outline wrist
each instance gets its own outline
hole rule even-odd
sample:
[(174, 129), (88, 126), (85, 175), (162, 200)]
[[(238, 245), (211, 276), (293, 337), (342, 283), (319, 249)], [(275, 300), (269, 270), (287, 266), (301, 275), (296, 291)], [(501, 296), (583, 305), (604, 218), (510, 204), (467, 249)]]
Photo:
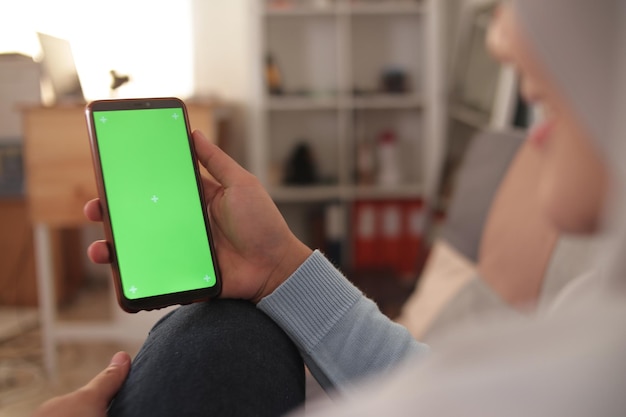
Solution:
[(255, 304), (262, 300), (265, 297), (271, 294), (295, 272), (311, 255), (313, 251), (303, 243), (297, 239), (294, 239), (294, 242), (289, 247), (290, 249), (285, 252), (275, 268), (270, 274), (263, 289), (260, 293), (259, 296), (252, 300)]

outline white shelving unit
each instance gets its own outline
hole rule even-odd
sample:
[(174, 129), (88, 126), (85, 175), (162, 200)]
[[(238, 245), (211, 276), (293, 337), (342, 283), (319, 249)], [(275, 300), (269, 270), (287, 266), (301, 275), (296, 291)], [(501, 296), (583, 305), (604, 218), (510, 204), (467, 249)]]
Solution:
[[(445, 80), (441, 32), (442, 12), (439, 0), (300, 0), (279, 10), (271, 0), (257, 0), (253, 12), (256, 64), (252, 75), (255, 92), (252, 107), (252, 138), (249, 157), (250, 168), (267, 187), (292, 228), (306, 243), (311, 242), (308, 211), (323, 208), (327, 203), (341, 204), (347, 217), (352, 202), (364, 199), (421, 199), (428, 203), (436, 192), (444, 144), (444, 126)], [(355, 175), (357, 149), (364, 140), (374, 145), (381, 133), (392, 130), (397, 138), (397, 162), (402, 177), (396, 185), (359, 184)], [(299, 143), (306, 143), (312, 151), (319, 180), (316, 184), (300, 186), (284, 185), (284, 169), (291, 152)], [(391, 93), (379, 88), (382, 71), (391, 68), (401, 70), (406, 76), (407, 91)], [(268, 53), (274, 58), (282, 77), (283, 95), (268, 94), (265, 77), (265, 58)], [(344, 230), (346, 236), (350, 222), (346, 218)]]

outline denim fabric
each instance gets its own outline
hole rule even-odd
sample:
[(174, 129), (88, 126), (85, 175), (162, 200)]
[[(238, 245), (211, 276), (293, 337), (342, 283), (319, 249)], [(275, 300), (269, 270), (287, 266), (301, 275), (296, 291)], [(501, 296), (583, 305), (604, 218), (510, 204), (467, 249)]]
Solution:
[(305, 403), (305, 378), (303, 361), (295, 346), (281, 329), (268, 317), (249, 302), (234, 300), (215, 300), (181, 307), (163, 318), (155, 325), (133, 363), (129, 377), (110, 407), (109, 417), (152, 416), (279, 416)]

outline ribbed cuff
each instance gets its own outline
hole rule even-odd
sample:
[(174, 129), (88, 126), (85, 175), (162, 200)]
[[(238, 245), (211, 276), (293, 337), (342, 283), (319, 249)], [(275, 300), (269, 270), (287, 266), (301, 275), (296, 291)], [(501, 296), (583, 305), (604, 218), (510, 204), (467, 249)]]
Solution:
[(328, 332), (363, 295), (360, 291), (343, 276), (317, 249), (294, 273), (294, 274), (271, 294), (260, 301), (256, 306), (269, 316), (307, 352), (311, 351)]

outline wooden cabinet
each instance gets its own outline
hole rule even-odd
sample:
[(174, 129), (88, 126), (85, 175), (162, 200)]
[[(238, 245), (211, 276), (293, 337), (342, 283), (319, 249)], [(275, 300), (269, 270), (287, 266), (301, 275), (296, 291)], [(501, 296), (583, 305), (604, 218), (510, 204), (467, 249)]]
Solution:
[(0, 200), (0, 258), (0, 304), (7, 305), (21, 305), (32, 306), (37, 304), (37, 293), (33, 244), (33, 237), (27, 213), (26, 203), (24, 199), (15, 198), (11, 199)]
[[(26, 198), (0, 199), (0, 266), (0, 304), (14, 306), (36, 306), (38, 302), (36, 276), (36, 270), (32, 227), (29, 219)], [(76, 254), (81, 245), (79, 231), (70, 229), (60, 229), (54, 231), (51, 236), (55, 269), (55, 300), (57, 305), (68, 301), (75, 295), (83, 281), (84, 277), (81, 259)]]
[(25, 141), (24, 145), (26, 186), (29, 204), (30, 218), (33, 223), (45, 223), (51, 226), (74, 226), (85, 222), (82, 207), (86, 201), (97, 196), (89, 146), (89, 142), (83, 107), (68, 106), (66, 107), (37, 107), (28, 109), (23, 113)]
[[(33, 223), (44, 223), (50, 226), (76, 226), (86, 222), (82, 210), (84, 203), (97, 195), (84, 110), (83, 106), (56, 106), (54, 107), (34, 107), (25, 109), (23, 113), (25, 143), (24, 148), (27, 196), (29, 204), (30, 218)], [(212, 107), (210, 103), (187, 104), (190, 121), (193, 128), (202, 130), (211, 139), (215, 137)]]

